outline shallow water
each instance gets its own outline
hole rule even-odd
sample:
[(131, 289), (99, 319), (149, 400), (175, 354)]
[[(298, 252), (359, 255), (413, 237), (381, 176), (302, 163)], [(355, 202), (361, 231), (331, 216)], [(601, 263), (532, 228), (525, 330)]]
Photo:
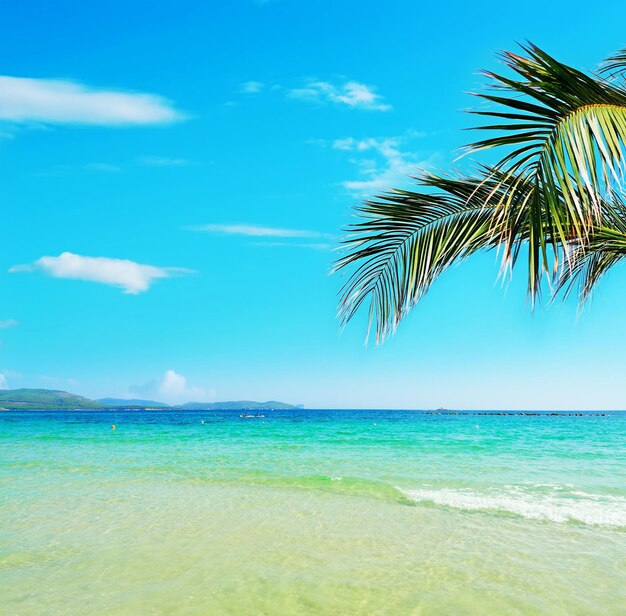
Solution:
[(3, 614), (499, 614), (624, 614), (626, 603), (626, 414), (571, 416), (455, 415), (392, 411), (307, 411), (266, 411), (266, 418), (244, 419), (230, 412), (3, 412), (0, 416), (0, 588)]

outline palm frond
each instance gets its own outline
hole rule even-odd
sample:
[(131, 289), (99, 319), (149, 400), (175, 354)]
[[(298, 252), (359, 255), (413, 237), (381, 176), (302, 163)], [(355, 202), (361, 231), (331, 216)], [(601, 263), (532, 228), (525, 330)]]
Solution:
[[(356, 266), (342, 288), (339, 312), (344, 323), (351, 319), (366, 299), (370, 299), (369, 328), (375, 321), (376, 341), (380, 342), (393, 332), (407, 313), (426, 293), (435, 279), (447, 268), (478, 251), (494, 248), (501, 243), (505, 225), (515, 228), (512, 232), (518, 234), (525, 228), (515, 216), (498, 219), (498, 211), (488, 202), (493, 190), (501, 190), (499, 177), (496, 171), (488, 169), (486, 174), (474, 178), (425, 175), (419, 181), (425, 192), (395, 190), (365, 204), (358, 209), (363, 221), (348, 227), (348, 237), (343, 242), (348, 252), (335, 263), (335, 271)], [(521, 189), (516, 197), (524, 198)]]
[(621, 196), (614, 192), (610, 200), (603, 202), (603, 214), (602, 225), (594, 228), (591, 232), (587, 241), (576, 246), (572, 249), (568, 263), (564, 263), (555, 286), (555, 297), (560, 294), (567, 298), (573, 291), (577, 292), (581, 305), (585, 303), (591, 296), (600, 279), (616, 264), (626, 259), (626, 204)]
[(623, 75), (626, 71), (626, 49), (623, 49), (613, 54), (602, 63), (598, 72), (602, 75), (606, 75), (612, 78), (615, 78)]
[[(539, 290), (540, 270), (551, 271), (546, 259), (547, 247), (583, 239), (593, 225), (599, 222), (601, 214), (600, 200), (610, 186), (620, 182), (625, 161), (626, 129), (626, 91), (598, 77), (585, 74), (556, 60), (534, 45), (526, 45), (524, 57), (507, 51), (503, 55), (504, 62), (518, 77), (508, 77), (492, 72), (485, 72), (498, 94), (478, 93), (479, 97), (497, 106), (496, 110), (474, 111), (479, 116), (497, 118), (497, 123), (478, 126), (478, 130), (499, 131), (496, 136), (478, 141), (468, 146), (472, 152), (500, 147), (505, 150), (504, 156), (495, 166), (506, 180), (510, 176), (524, 177), (533, 187), (528, 203), (531, 227), (536, 231), (534, 241), (529, 243), (529, 290), (534, 296)], [(511, 193), (518, 188), (509, 181), (509, 190), (500, 191), (496, 205), (506, 208), (511, 200)]]
[(339, 314), (344, 323), (350, 320), (369, 299), (369, 328), (375, 325), (377, 342), (386, 339), (444, 270), (478, 251), (502, 248), (503, 268), (514, 269), (523, 248), (528, 248), (528, 289), (532, 301), (540, 295), (544, 276), (556, 281), (557, 292), (568, 293), (577, 287), (584, 302), (605, 271), (626, 257), (626, 205), (618, 195), (626, 162), (626, 89), (614, 78), (616, 73), (626, 75), (626, 50), (613, 56), (599, 74), (588, 74), (561, 63), (531, 43), (523, 47), (523, 55), (505, 52), (502, 57), (510, 74), (485, 73), (494, 89), (476, 95), (492, 107), (472, 112), (487, 123), (474, 129), (497, 133), (467, 146), (472, 153), (487, 150), (502, 152), (501, 159), (490, 167), (480, 167), (475, 177), (431, 175), (419, 177), (417, 190), (393, 190), (356, 208), (362, 221), (350, 226), (343, 244), (347, 252), (335, 263), (335, 270), (351, 271), (341, 291)]

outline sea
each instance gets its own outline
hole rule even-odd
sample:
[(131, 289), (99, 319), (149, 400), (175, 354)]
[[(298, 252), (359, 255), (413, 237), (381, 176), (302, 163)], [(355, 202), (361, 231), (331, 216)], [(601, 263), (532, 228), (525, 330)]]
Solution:
[(404, 614), (419, 615), (626, 615), (626, 412), (532, 412), (301, 410), (263, 411), (259, 417), (241, 417), (239, 412), (219, 411), (40, 411), (0, 411), (0, 615), (211, 615)]

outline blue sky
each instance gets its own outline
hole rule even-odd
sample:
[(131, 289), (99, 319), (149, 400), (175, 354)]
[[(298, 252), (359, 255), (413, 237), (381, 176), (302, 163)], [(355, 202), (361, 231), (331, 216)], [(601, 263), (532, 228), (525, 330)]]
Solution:
[(0, 27), (0, 187), (3, 206), (0, 320), (0, 386), (60, 388), (91, 396), (140, 396), (167, 400), (279, 399), (312, 407), (626, 408), (626, 319), (624, 313), (626, 271), (618, 269), (601, 284), (592, 307), (578, 315), (574, 302), (529, 312), (521, 269), (505, 289), (496, 280), (498, 269), (494, 255), (479, 256), (446, 274), (384, 347), (364, 346), (364, 317), (340, 333), (335, 314), (340, 277), (328, 275), (340, 228), (351, 221), (351, 208), (365, 194), (407, 182), (405, 175), (417, 166), (447, 168), (471, 136), (459, 130), (471, 121), (461, 111), (475, 102), (465, 93), (480, 86), (479, 68), (496, 68), (495, 52), (528, 38), (568, 63), (589, 68), (626, 43), (623, 27), (626, 9), (613, 2), (570, 4), (565, 11), (555, 3), (452, 2), (441, 3), (296, 0), (209, 2), (126, 2), (91, 3), (26, 1), (5, 6)]

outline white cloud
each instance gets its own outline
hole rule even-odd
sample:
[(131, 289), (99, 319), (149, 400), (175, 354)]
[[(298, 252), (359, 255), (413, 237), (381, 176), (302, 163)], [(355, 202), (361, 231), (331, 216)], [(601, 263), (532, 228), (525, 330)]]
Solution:
[(181, 158), (173, 158), (157, 156), (143, 156), (135, 158), (131, 161), (126, 161), (120, 164), (116, 164), (105, 162), (92, 162), (78, 165), (74, 164), (58, 164), (44, 171), (37, 172), (33, 174), (42, 177), (58, 177), (81, 171), (97, 172), (107, 174), (116, 174), (124, 172), (130, 168), (137, 165), (152, 167), (180, 167), (194, 165), (192, 161)]
[(237, 225), (207, 224), (188, 227), (189, 230), (222, 234), (239, 235), (254, 237), (271, 237), (294, 238), (315, 238), (330, 237), (329, 234), (308, 230), (302, 230), (267, 227), (243, 224)]
[(14, 327), (18, 325), (19, 323), (17, 320), (13, 319), (8, 319), (0, 321), (0, 329), (6, 329)]
[(121, 167), (108, 163), (94, 162), (96, 163), (89, 163), (83, 166), (85, 169), (91, 171), (96, 171), (108, 173), (118, 173), (122, 171)]
[(139, 159), (140, 163), (147, 166), (162, 167), (178, 167), (190, 165), (191, 161), (181, 158), (173, 158), (157, 156), (144, 156)]
[(335, 246), (329, 243), (313, 242), (304, 242), (300, 243), (286, 242), (257, 242), (254, 246), (263, 247), (269, 247), (271, 248), (276, 247), (299, 248), (322, 251), (327, 251), (333, 249)]
[(0, 390), (5, 390), (9, 389), (9, 386), (5, 375), (1, 373), (0, 374)]
[(293, 98), (321, 103), (326, 103), (330, 102), (354, 108), (381, 111), (388, 111), (392, 109), (391, 105), (382, 102), (382, 97), (376, 93), (374, 87), (353, 81), (349, 81), (341, 85), (337, 85), (323, 81), (309, 81), (304, 88), (290, 89), (288, 95)]
[(148, 290), (155, 280), (171, 277), (192, 272), (184, 268), (162, 267), (141, 264), (128, 260), (103, 257), (88, 257), (69, 252), (65, 252), (56, 257), (46, 255), (31, 264), (14, 266), (8, 270), (12, 273), (41, 271), (53, 277), (91, 281), (123, 288), (125, 294), (137, 294)]
[(240, 91), (245, 94), (256, 94), (261, 92), (265, 87), (265, 83), (258, 81), (248, 81), (241, 84)]
[(192, 401), (197, 402), (202, 402), (213, 401), (215, 398), (215, 390), (212, 389), (189, 385), (186, 377), (171, 369), (166, 371), (160, 379), (153, 380), (145, 384), (131, 387), (130, 390), (131, 394), (150, 398), (172, 404), (178, 404)]
[[(335, 149), (355, 153), (363, 156), (351, 159), (358, 169), (360, 179), (345, 181), (341, 183), (347, 190), (362, 195), (391, 188), (407, 182), (410, 176), (415, 176), (419, 169), (429, 165), (428, 161), (420, 160), (413, 154), (399, 149), (404, 137), (379, 139), (374, 138), (360, 139), (348, 138), (335, 140), (331, 146)], [(419, 136), (419, 133), (410, 133), (410, 137)], [(368, 152), (371, 157), (366, 157)]]
[(0, 119), (16, 123), (40, 122), (46, 124), (134, 125), (141, 125), (171, 123), (185, 118), (167, 99), (153, 94), (96, 89), (69, 80), (38, 79), (6, 76), (0, 76)]

